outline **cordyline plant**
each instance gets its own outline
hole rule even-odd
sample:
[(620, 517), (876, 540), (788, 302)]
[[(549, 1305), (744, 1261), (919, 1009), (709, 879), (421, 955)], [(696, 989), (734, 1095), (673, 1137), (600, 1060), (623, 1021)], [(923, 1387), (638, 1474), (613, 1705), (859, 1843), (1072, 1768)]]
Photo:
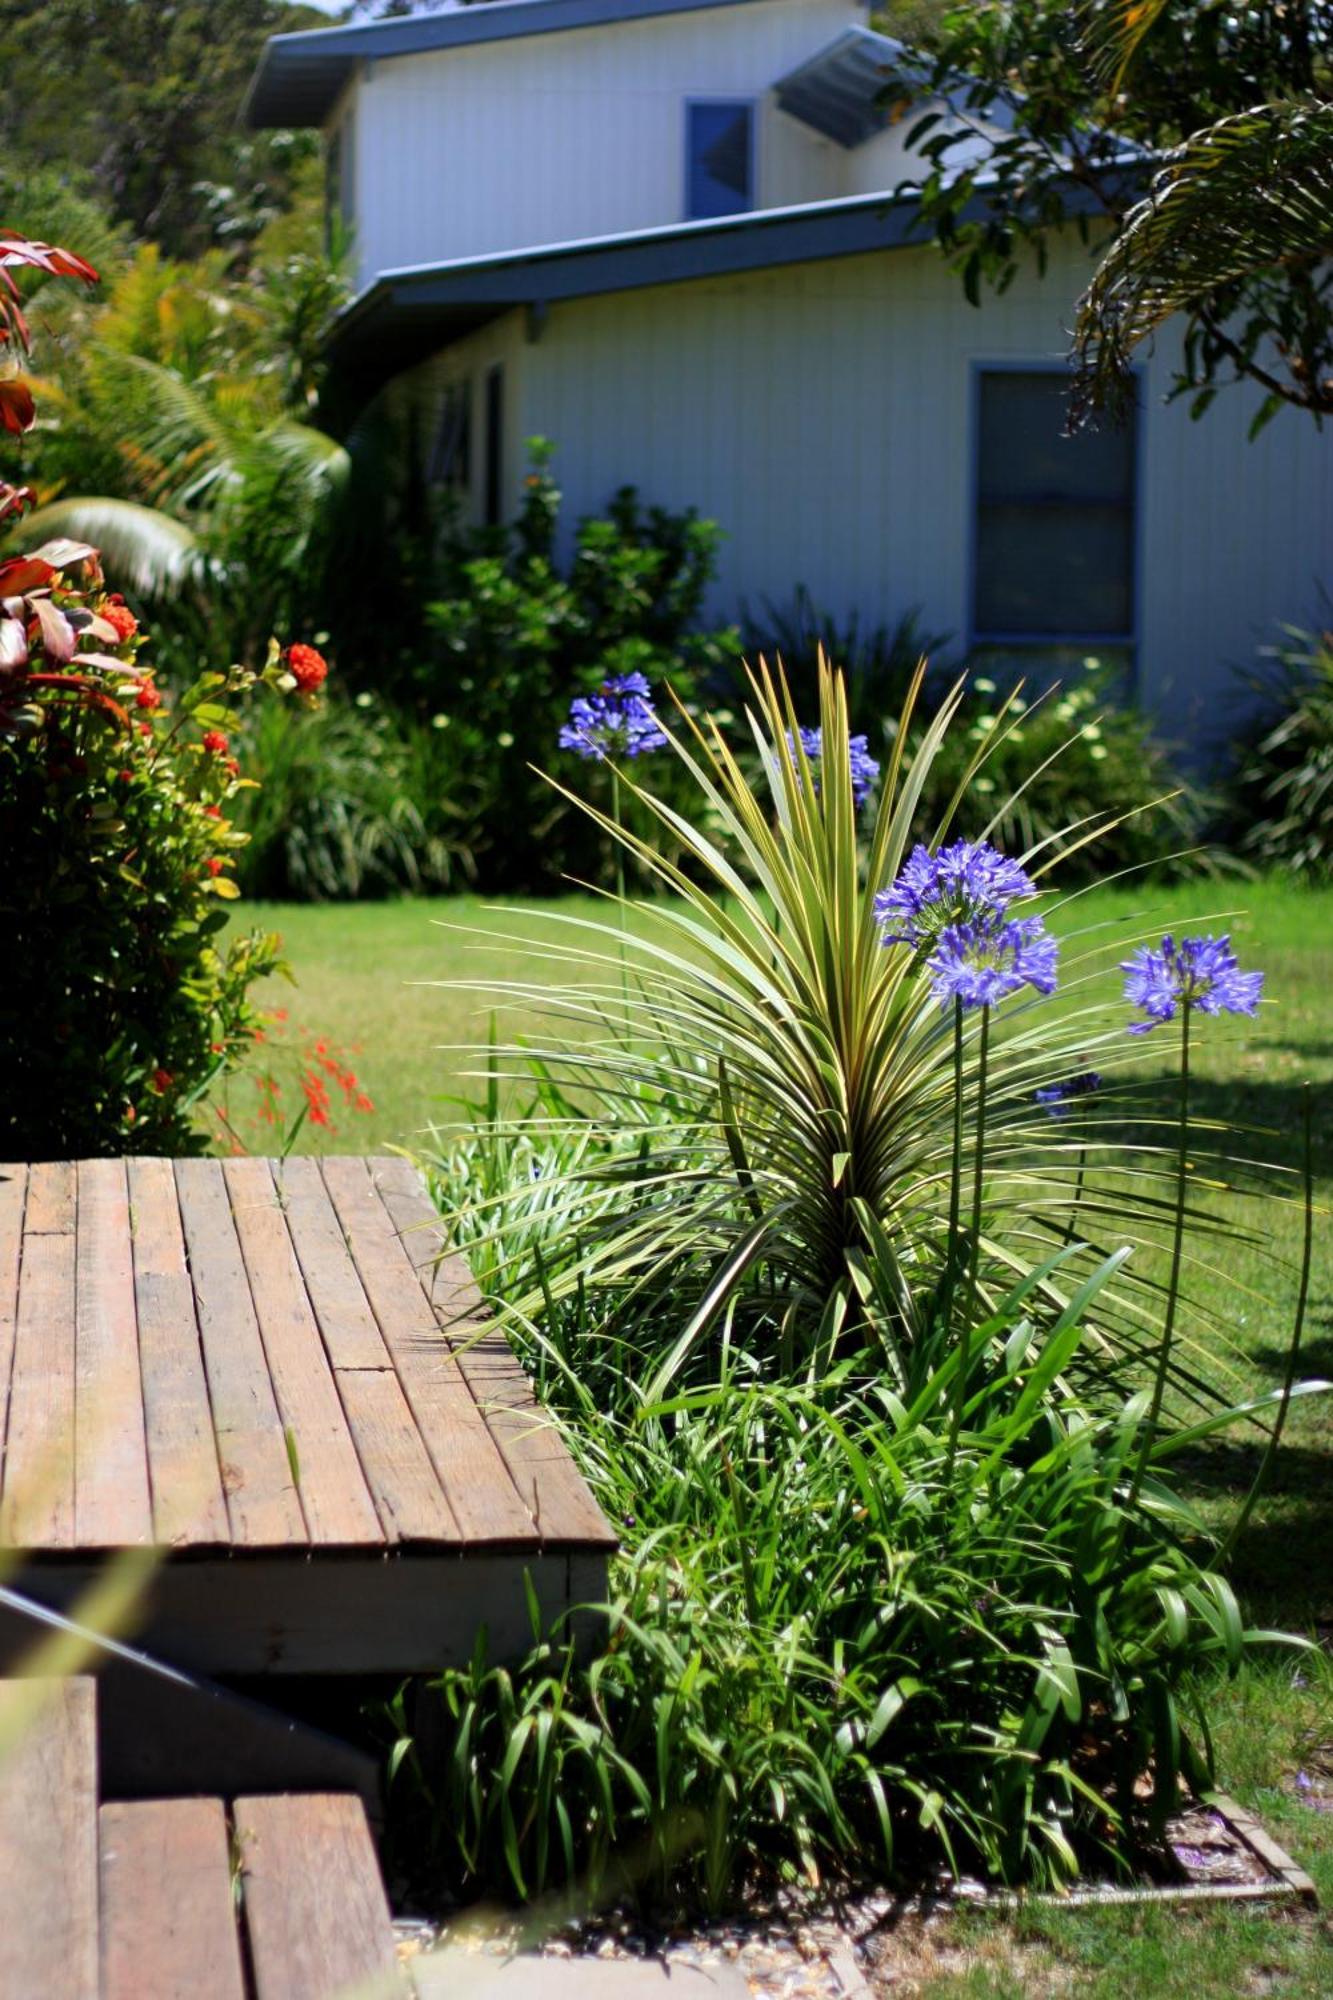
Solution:
[[(668, 741), (699, 787), (701, 816), (691, 824), (624, 768), (619, 779), (647, 822), (661, 821), (679, 865), (595, 806), (585, 807), (668, 894), (637, 936), (610, 922), (562, 916), (571, 943), (541, 953), (568, 966), (572, 983), (473, 984), (473, 989), (549, 1014), (568, 1030), (495, 1054), (499, 1072), (526, 1075), (533, 1058), (579, 1102), (579, 1117), (625, 1138), (625, 1159), (598, 1162), (596, 1180), (618, 1188), (612, 1214), (588, 1226), (578, 1271), (565, 1279), (600, 1301), (608, 1332), (658, 1290), (669, 1290), (680, 1332), (645, 1394), (660, 1397), (693, 1351), (742, 1335), (788, 1368), (830, 1359), (874, 1328), (892, 1377), (906, 1380), (912, 1348), (968, 1274), (977, 1313), (1077, 1227), (1082, 1252), (1043, 1285), (1058, 1312), (1085, 1274), (1120, 1245), (1153, 1246), (1170, 1240), (1174, 1152), (1168, 1143), (1119, 1149), (1116, 1188), (1075, 1183), (1095, 1099), (1073, 1096), (1057, 1128), (1036, 1095), (1096, 1066), (1112, 1081), (1141, 1060), (1118, 1012), (1092, 997), (1101, 946), (1074, 938), (1061, 1008), (1042, 1007), (1032, 988), (1006, 1002), (1002, 1021), (943, 990), (914, 943), (886, 941), (885, 891), (909, 873), (923, 831), (933, 852), (947, 844), (953, 812), (1014, 723), (1006, 703), (977, 747), (938, 826), (919, 825), (920, 799), (963, 696), (960, 683), (906, 753), (917, 676), (873, 810), (866, 810), (840, 676), (822, 669), (820, 757), (812, 761), (784, 683), (760, 665), (750, 721), (769, 790), (762, 798), (717, 728), (685, 719)], [(1123, 1271), (1100, 1292), (1094, 1350), (1155, 1354), (1164, 1286), (1148, 1272)], [(1052, 860), (1116, 823), (1110, 815), (1008, 862), (1038, 900), (1020, 924), (1040, 930)], [(1187, 1313), (1170, 1362), (1177, 1386), (1206, 1397), (1198, 1341), (1205, 1338), (1210, 1371), (1227, 1348), (1225, 1330)], [(984, 1178), (973, 1185), (966, 1260), (960, 1264), (960, 1135), (977, 1131), (986, 1045)], [(672, 1124), (655, 1123), (650, 1156), (640, 1158), (635, 1121), (645, 1102), (672, 1106)], [(1189, 1204), (1198, 1265), (1225, 1230), (1207, 1210)], [(628, 998), (619, 971), (622, 948), (630, 970)]]
[[(8, 1083), (0, 1107), (0, 1149), (7, 1157), (35, 1159), (133, 1151), (191, 1152), (205, 1144), (196, 1109), (209, 1088), (243, 1058), (263, 1020), (248, 998), (252, 982), (278, 967), (278, 939), (254, 931), (222, 943), (227, 903), (239, 894), (228, 870), (246, 836), (233, 825), (234, 799), (251, 784), (229, 749), (230, 703), (261, 683), (314, 701), (327, 669), (312, 647), (271, 645), (265, 668), (207, 672), (170, 701), (141, 656), (148, 639), (123, 597), (107, 589), (96, 548), (65, 538), (0, 560), (0, 837), (6, 861), (1, 901), (10, 965), (0, 1002), (0, 1043), (8, 1060)], [(27, 354), (29, 336), (13, 271), (26, 267), (95, 282), (93, 268), (66, 251), (0, 231), (0, 347)], [(35, 420), (30, 388), (17, 374), (0, 382), (0, 423), (16, 434)], [(21, 520), (33, 495), (0, 484), (0, 522)]]
[[(589, 1662), (564, 1632), (540, 1633), (518, 1667), (475, 1661), (439, 1683), (454, 1735), (433, 1822), (451, 1862), (485, 1885), (531, 1895), (564, 1883), (724, 1902), (758, 1875), (872, 1869), (916, 1884), (935, 1867), (1036, 1884), (1131, 1862), (1191, 1786), (1211, 1782), (1204, 1666), (1234, 1666), (1253, 1642), (1196, 1513), (1173, 1488), (1173, 1461), (1227, 1425), (1273, 1414), (1274, 1444), (1294, 1396), (1327, 1386), (1295, 1382), (1301, 1311), (1281, 1392), (1232, 1408), (1217, 1385), (1226, 1336), (1184, 1297), (1182, 1242), (1200, 1268), (1219, 1234), (1183, 1167), (1209, 1157), (1207, 1128), (1189, 1122), (1186, 1062), (1175, 1142), (1116, 1144), (1097, 1107), (1146, 1046), (1126, 1029), (1126, 997), (1159, 1021), (1254, 1008), (1260, 990), (1219, 938), (1166, 942), (1127, 961), (1128, 988), (1098, 1001), (1094, 981), (1113, 970), (1094, 940), (1046, 929), (1056, 848), (1094, 836), (1096, 824), (1016, 856), (951, 834), (951, 815), (1011, 723), (1002, 709), (939, 824), (919, 808), (960, 698), (955, 689), (908, 756), (910, 701), (885, 772), (871, 775), (850, 733), (841, 677), (822, 668), (818, 735), (761, 662), (749, 713), (765, 796), (711, 723), (660, 729), (695, 781), (701, 809), (691, 821), (655, 796), (647, 757), (619, 775), (682, 865), (600, 812), (599, 821), (670, 894), (626, 924), (566, 916), (568, 984), (508, 983), (498, 997), (557, 1017), (552, 1033), (487, 1055), (488, 1101), (436, 1170), (457, 1236), (626, 1546), (606, 1609), (610, 1643)], [(520, 1118), (502, 1114), (504, 1078), (526, 1075), (534, 1095)]]

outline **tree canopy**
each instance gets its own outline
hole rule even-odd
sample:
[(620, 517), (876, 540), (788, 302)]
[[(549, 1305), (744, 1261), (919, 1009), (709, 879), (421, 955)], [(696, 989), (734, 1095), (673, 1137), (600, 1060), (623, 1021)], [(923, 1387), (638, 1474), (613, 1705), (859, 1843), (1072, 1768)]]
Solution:
[[(1049, 0), (984, 0), (943, 17), (926, 90), (948, 90), (965, 117), (962, 131), (928, 111), (911, 129), (927, 221), (957, 264), (974, 303), (986, 284), (1004, 289), (1025, 259), (1045, 256), (1053, 232), (1075, 226), (1098, 247), (1103, 260), (1081, 305), (1075, 333), (1076, 413), (1123, 406), (1134, 349), (1171, 315), (1183, 314), (1186, 330), (1174, 387), (1199, 414), (1227, 380), (1247, 380), (1263, 391), (1255, 426), (1285, 403), (1322, 418), (1333, 410), (1333, 11), (1318, 0), (1276, 0), (1224, 8), (1212, 0), (1088, 0), (1078, 9)], [(985, 162), (959, 168), (958, 149), (978, 123), (1000, 128)]]

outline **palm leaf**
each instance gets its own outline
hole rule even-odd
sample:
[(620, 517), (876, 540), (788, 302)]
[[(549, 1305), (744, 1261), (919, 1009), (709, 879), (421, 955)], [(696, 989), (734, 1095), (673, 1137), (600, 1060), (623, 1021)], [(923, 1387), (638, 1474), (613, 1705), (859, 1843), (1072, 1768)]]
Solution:
[(127, 500), (93, 497), (74, 497), (57, 501), (25, 517), (24, 540), (38, 542), (65, 536), (94, 545), (101, 553), (108, 571), (129, 591), (145, 597), (169, 596), (205, 579), (212, 569), (192, 528), (165, 513)]
[[(1194, 135), (1169, 157), (1145, 199), (1134, 207), (1079, 305), (1074, 334), (1075, 416), (1098, 410), (1123, 411), (1130, 391), (1130, 363), (1135, 350), (1175, 313), (1206, 310), (1216, 293), (1268, 272), (1324, 263), (1333, 244), (1333, 106), (1270, 104), (1232, 116)], [(1312, 408), (1333, 409), (1333, 383), (1302, 384)]]

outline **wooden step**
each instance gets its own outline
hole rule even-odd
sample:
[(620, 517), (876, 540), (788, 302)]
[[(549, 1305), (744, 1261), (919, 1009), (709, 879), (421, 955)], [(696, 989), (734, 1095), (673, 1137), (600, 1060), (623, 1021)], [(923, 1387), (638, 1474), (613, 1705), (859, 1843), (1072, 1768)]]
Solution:
[(387, 1900), (369, 1827), (360, 1800), (342, 1793), (239, 1798), (234, 1807), (235, 1840), (241, 1863), (242, 1897), (256, 2000), (329, 2000), (354, 1991), (360, 2000), (402, 1991)]
[(193, 1798), (102, 1805), (99, 1816), (102, 2000), (245, 2000), (226, 1812), (220, 1799)]
[(0, 1682), (0, 1997), (13, 2000), (58, 1993), (62, 2000), (98, 2000), (98, 1901), (96, 1712), (94, 1683), (86, 1677), (61, 1681), (34, 1679)]

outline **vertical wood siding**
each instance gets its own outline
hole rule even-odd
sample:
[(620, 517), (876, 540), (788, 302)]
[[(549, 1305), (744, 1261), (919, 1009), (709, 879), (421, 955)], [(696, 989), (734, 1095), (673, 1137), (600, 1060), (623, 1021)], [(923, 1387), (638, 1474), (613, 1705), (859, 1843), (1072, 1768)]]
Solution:
[[(1047, 279), (1025, 278), (975, 311), (935, 251), (900, 251), (555, 305), (539, 342), (525, 344), (518, 314), (467, 343), (479, 366), (490, 344), (513, 355), (514, 438), (541, 432), (557, 442), (556, 474), (566, 494), (564, 532), (627, 481), (656, 503), (696, 507), (726, 529), (712, 609), (731, 618), (742, 600), (787, 602), (800, 581), (834, 614), (887, 622), (918, 606), (927, 629), (951, 632), (961, 653), (969, 615), (975, 367), (993, 361), (1062, 366), (1072, 303), (1087, 276), (1086, 252), (1054, 255)], [(1283, 620), (1318, 620), (1333, 529), (1333, 441), (1294, 412), (1282, 412), (1252, 444), (1245, 437), (1254, 402), (1245, 390), (1226, 390), (1197, 424), (1182, 404), (1164, 404), (1173, 342), (1165, 339), (1144, 368), (1140, 441), (1138, 678), (1141, 695), (1173, 732), (1198, 743), (1224, 736), (1241, 707), (1236, 675)]]
[(751, 97), (758, 100), (757, 203), (763, 207), (828, 198), (848, 191), (848, 154), (778, 110), (770, 94), (773, 83), (864, 13), (854, 0), (766, 0), (766, 4), (644, 20), (386, 60), (364, 66), (355, 86), (358, 164), (357, 259), (360, 286), (382, 270), (678, 222), (685, 216), (685, 103), (692, 97)]

